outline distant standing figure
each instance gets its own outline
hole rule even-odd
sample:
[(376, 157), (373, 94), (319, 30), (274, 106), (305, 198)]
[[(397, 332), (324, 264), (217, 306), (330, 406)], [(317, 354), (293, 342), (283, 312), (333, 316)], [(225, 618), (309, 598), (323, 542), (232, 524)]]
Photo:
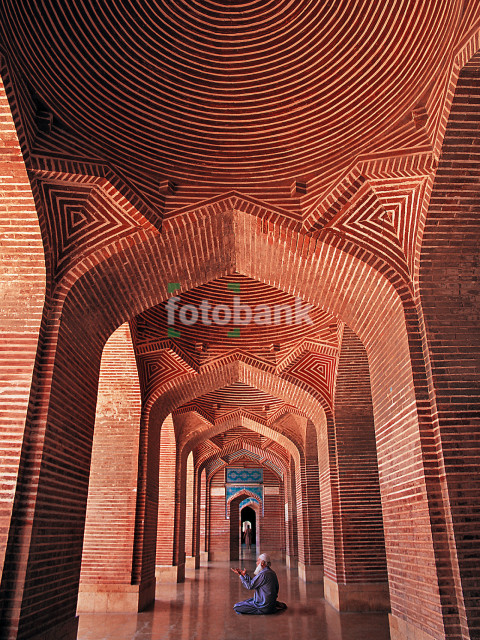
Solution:
[(245, 544), (247, 549), (251, 549), (252, 533), (251, 529), (249, 525), (247, 525), (245, 529), (244, 536)]
[(264, 553), (259, 555), (253, 579), (247, 574), (246, 569), (231, 568), (238, 575), (244, 587), (251, 590), (255, 590), (255, 596), (247, 600), (236, 603), (233, 607), (236, 613), (243, 614), (271, 614), (288, 607), (283, 603), (277, 602), (277, 598), (279, 589), (279, 584), (276, 574), (271, 568), (271, 560), (268, 554)]

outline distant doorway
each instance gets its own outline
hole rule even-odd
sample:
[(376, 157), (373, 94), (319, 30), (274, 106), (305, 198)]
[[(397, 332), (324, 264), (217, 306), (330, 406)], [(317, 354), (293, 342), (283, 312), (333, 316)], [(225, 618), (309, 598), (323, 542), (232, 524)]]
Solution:
[(242, 545), (246, 544), (244, 535), (248, 524), (251, 530), (251, 544), (252, 546), (256, 545), (256, 513), (251, 507), (247, 506), (241, 510), (241, 523), (242, 541)]

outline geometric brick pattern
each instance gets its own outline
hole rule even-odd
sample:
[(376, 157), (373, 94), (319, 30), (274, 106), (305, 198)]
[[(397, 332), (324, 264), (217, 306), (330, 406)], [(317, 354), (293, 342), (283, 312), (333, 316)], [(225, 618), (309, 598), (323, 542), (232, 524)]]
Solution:
[(107, 191), (105, 180), (102, 186), (93, 183), (83, 185), (80, 181), (38, 178), (32, 181), (39, 211), (43, 214), (42, 227), (45, 232), (45, 241), (49, 249), (50, 266), (53, 277), (57, 283), (73, 265), (93, 254), (107, 245), (141, 231), (154, 230), (153, 226), (149, 224), (144, 217), (130, 206), (125, 208), (121, 206), (123, 198), (112, 198), (114, 194)]
[(282, 373), (282, 377), (288, 380), (295, 380), (296, 384), (303, 385), (309, 388), (321, 391), (323, 396), (329, 400), (331, 407), (333, 400), (333, 392), (337, 361), (337, 357), (331, 355), (314, 353), (307, 353), (300, 357)]

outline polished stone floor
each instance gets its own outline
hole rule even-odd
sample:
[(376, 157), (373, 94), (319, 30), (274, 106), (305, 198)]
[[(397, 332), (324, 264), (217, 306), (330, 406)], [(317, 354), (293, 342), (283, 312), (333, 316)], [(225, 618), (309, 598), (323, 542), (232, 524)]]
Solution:
[(304, 583), (298, 580), (296, 572), (288, 569), (282, 564), (274, 565), (280, 584), (279, 600), (287, 602), (288, 610), (271, 616), (240, 616), (231, 609), (234, 603), (254, 595), (243, 588), (238, 577), (229, 568), (238, 564), (252, 572), (255, 566), (253, 549), (240, 563), (212, 563), (196, 571), (188, 569), (185, 584), (161, 584), (157, 586), (156, 602), (150, 609), (138, 614), (80, 614), (78, 640), (288, 640), (292, 639), (313, 640), (389, 640), (387, 614), (369, 614), (339, 613), (320, 597), (320, 585)]

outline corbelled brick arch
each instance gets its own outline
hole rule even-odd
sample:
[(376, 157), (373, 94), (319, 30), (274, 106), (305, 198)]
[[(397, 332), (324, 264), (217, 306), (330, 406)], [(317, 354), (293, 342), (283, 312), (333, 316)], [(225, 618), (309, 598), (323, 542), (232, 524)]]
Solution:
[[(184, 521), (186, 482), (186, 460), (188, 455), (195, 447), (199, 443), (226, 431), (243, 426), (268, 438), (277, 442), (284, 447), (297, 462), (296, 468), (300, 468), (303, 457), (303, 447), (292, 442), (289, 437), (277, 432), (274, 425), (268, 427), (251, 418), (231, 418), (230, 423), (226, 421), (219, 425), (206, 425), (200, 416), (193, 414), (181, 414), (174, 417), (175, 422), (179, 421), (182, 424), (193, 422), (192, 435), (189, 440), (186, 436), (182, 440), (181, 449), (177, 454), (176, 489), (176, 509), (175, 550), (174, 563), (180, 567), (184, 564), (184, 540), (185, 530), (183, 525)], [(294, 429), (300, 431), (301, 427), (296, 420), (287, 432), (291, 434)], [(216, 473), (224, 466), (224, 462), (218, 461), (222, 463), (213, 465), (213, 472)], [(200, 437), (198, 434), (199, 430), (199, 423), (205, 424)], [(303, 439), (301, 433), (297, 433), (297, 437), (300, 444)], [(207, 484), (211, 478), (207, 476)], [(215, 450), (213, 457), (217, 458)], [(179, 575), (183, 573), (180, 568)]]
[[(392, 495), (393, 487), (411, 483), (410, 470), (422, 456), (422, 434), (418, 430), (415, 391), (405, 313), (410, 311), (407, 303), (404, 308), (393, 286), (371, 265), (358, 259), (354, 248), (348, 253), (278, 224), (271, 227), (268, 234), (259, 232), (258, 217), (240, 211), (231, 211), (222, 202), (212, 204), (202, 221), (203, 233), (199, 237), (195, 220), (188, 216), (175, 218), (175, 246), (195, 246), (195, 238), (202, 238), (203, 253), (208, 246), (210, 255), (202, 274), (197, 272), (193, 253), (183, 253), (182, 265), (169, 265), (163, 258), (169, 254), (165, 236), (151, 237), (141, 244), (131, 244), (94, 267), (72, 286), (64, 304), (58, 341), (51, 341), (57, 353), (50, 391), (48, 381), (43, 382), (50, 395), (48, 430), (56, 431), (58, 415), (54, 405), (63, 406), (80, 393), (91, 399), (79, 416), (63, 415), (60, 439), (65, 439), (66, 452), (82, 429), (91, 434), (94, 417), (94, 403), (101, 350), (108, 335), (123, 321), (168, 298), (167, 282), (177, 282), (179, 272), (186, 287), (192, 288), (228, 273), (237, 271), (262, 282), (268, 282), (336, 315), (352, 327), (366, 346), (370, 364), (381, 477), (385, 497)], [(407, 498), (412, 486), (405, 494), (404, 504), (385, 500), (387, 544), (388, 553), (388, 522), (394, 542), (401, 521), (422, 531), (429, 531), (428, 509), (414, 512)], [(435, 572), (433, 555), (423, 552), (421, 562), (418, 549), (404, 537), (401, 548), (394, 544), (391, 548), (403, 549), (397, 561), (405, 563), (406, 571), (411, 571), (414, 585), (418, 578), (415, 557), (429, 575)], [(83, 492), (75, 493), (80, 524), (85, 499), (88, 473), (84, 473)], [(429, 494), (420, 490), (423, 481), (421, 472), (414, 493), (426, 501)], [(405, 607), (404, 586), (397, 584), (398, 606)], [(431, 596), (424, 595), (426, 611), (433, 605)], [(235, 368), (244, 363), (233, 363), (231, 381), (236, 381)], [(290, 264), (289, 270), (278, 270), (279, 264)], [(291, 385), (293, 396), (301, 391)], [(210, 374), (213, 389), (215, 374), (214, 370)], [(182, 254), (178, 252), (173, 260), (179, 261)], [(88, 450), (88, 437), (82, 443)], [(33, 489), (35, 472), (31, 467)], [(70, 387), (63, 390), (68, 378)]]
[[(177, 466), (176, 519), (179, 525), (184, 521), (183, 512), (185, 501), (185, 477), (186, 457), (197, 445), (202, 447), (203, 456), (199, 460), (200, 466), (197, 475), (203, 468), (202, 460), (209, 462), (213, 474), (225, 465), (218, 455), (228, 455), (230, 444), (225, 451), (202, 445), (208, 439), (230, 430), (236, 430), (242, 425), (283, 446), (296, 461), (296, 468), (300, 469), (304, 464), (304, 434), (305, 427), (300, 424), (297, 416), (282, 416), (277, 419), (278, 427), (274, 424), (269, 427), (254, 419), (234, 416), (217, 424), (209, 424), (196, 413), (185, 414), (181, 413), (175, 416), (175, 421), (181, 425), (190, 424), (190, 428), (181, 427), (181, 433), (193, 433), (189, 440), (185, 436), (181, 439), (183, 452), (177, 458)], [(179, 526), (176, 529), (176, 546), (177, 552), (174, 562), (180, 567), (183, 563), (183, 527)], [(279, 466), (277, 457), (261, 449), (262, 455), (274, 459), (277, 467)], [(236, 446), (242, 446), (249, 450), (253, 450), (251, 444), (242, 440)], [(218, 460), (218, 464), (212, 464), (212, 460)], [(207, 475), (207, 484), (211, 476)], [(283, 461), (282, 466), (288, 471)], [(235, 440), (231, 444), (235, 446)], [(300, 477), (298, 483), (300, 487)]]
[(239, 451), (246, 455), (252, 454), (251, 458), (263, 464), (267, 461), (272, 462), (279, 471), (286, 475), (290, 455), (283, 447), (279, 447), (280, 450), (274, 451), (268, 446), (264, 448), (260, 447), (256, 441), (252, 439), (253, 433), (251, 434), (246, 430), (242, 431), (242, 437), (236, 437), (237, 429), (231, 429), (224, 435), (227, 435), (233, 432), (233, 439), (228, 441), (222, 448), (210, 447), (209, 453), (200, 457), (196, 457), (195, 467), (199, 473), (214, 460), (220, 460), (225, 465), (230, 464), (233, 459), (232, 454), (236, 454)]

